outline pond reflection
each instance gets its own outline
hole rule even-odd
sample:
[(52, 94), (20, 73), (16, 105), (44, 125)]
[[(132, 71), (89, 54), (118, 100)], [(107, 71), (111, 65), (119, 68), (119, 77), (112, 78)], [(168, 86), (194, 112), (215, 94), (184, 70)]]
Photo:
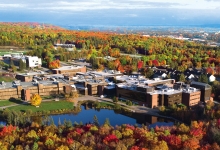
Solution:
[(97, 117), (100, 125), (104, 124), (104, 123), (107, 117), (109, 120), (111, 125), (113, 126), (125, 124), (138, 125), (143, 125), (143, 124), (148, 126), (151, 125), (150, 127), (155, 127), (156, 125), (161, 126), (169, 126), (173, 125), (173, 124), (172, 120), (168, 120), (163, 118), (158, 117), (145, 114), (134, 113), (130, 112), (126, 112), (122, 110), (118, 110), (100, 109), (96, 110), (91, 108), (92, 107), (85, 106), (81, 106), (81, 111), (78, 113), (63, 114), (57, 115), (53, 115), (46, 117), (32, 117), (32, 121), (38, 122), (40, 124), (44, 124), (52, 121), (56, 126), (60, 123), (64, 124), (64, 121), (70, 121), (74, 124), (75, 123), (84, 123), (82, 124), (89, 123), (93, 123), (93, 119), (96, 114)]

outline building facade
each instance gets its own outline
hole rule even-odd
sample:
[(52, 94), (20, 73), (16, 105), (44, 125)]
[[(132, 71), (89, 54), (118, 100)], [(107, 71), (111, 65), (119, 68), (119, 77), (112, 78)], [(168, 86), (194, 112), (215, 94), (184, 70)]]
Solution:
[(197, 82), (193, 82), (195, 81), (191, 82), (191, 86), (190, 84), (191, 87), (196, 87), (194, 88), (200, 89), (201, 92), (200, 101), (205, 102), (211, 99), (211, 90), (212, 90), (210, 85), (205, 83)]
[(78, 72), (86, 73), (86, 66), (64, 66), (56, 69), (54, 69), (51, 71), (55, 74), (62, 74), (71, 76), (76, 75), (77, 71)]
[(42, 63), (41, 58), (39, 58), (36, 56), (26, 56), (26, 63), (27, 67), (33, 68), (36, 67), (41, 67)]

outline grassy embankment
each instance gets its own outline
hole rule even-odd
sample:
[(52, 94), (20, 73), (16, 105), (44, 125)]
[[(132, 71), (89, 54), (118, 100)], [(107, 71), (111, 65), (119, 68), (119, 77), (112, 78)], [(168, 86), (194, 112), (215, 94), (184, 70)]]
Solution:
[[(22, 104), (24, 102), (21, 100), (16, 100), (12, 101), (8, 100), (2, 100), (4, 101), (0, 101), (0, 107), (4, 106), (8, 106), (16, 104), (21, 104), (21, 105), (14, 106), (7, 108), (10, 110), (20, 111), (25, 112), (27, 110), (32, 110), (32, 112), (42, 111), (46, 111), (62, 109), (73, 109), (73, 105), (75, 105), (71, 102), (69, 102), (65, 100), (55, 101), (42, 101), (42, 102), (38, 108), (27, 103), (28, 104)], [(100, 104), (102, 107), (106, 107), (110, 105), (114, 106), (113, 105), (115, 104), (108, 102), (100, 102)]]
[(73, 107), (73, 103), (66, 101), (49, 101), (45, 102), (42, 102), (39, 107), (36, 107), (29, 104), (23, 105), (24, 104), (20, 105), (7, 108), (10, 110), (20, 111), (24, 111), (23, 112), (27, 110), (32, 110), (32, 112), (43, 111), (48, 111), (62, 109), (72, 109)]
[(0, 103), (0, 107), (13, 105), (16, 104), (20, 104), (24, 102), (20, 100), (1, 100)]

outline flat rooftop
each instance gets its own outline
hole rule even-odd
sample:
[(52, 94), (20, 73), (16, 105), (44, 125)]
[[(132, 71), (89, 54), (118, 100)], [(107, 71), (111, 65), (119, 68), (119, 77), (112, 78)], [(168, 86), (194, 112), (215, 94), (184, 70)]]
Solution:
[[(121, 83), (119, 83), (116, 85), (120, 88), (136, 91), (138, 91), (137, 88), (138, 87), (147, 88), (145, 89), (150, 88), (153, 86), (148, 86), (149, 82), (150, 84), (152, 83), (156, 83), (163, 81), (172, 81), (168, 79), (169, 80), (157, 80), (159, 81), (149, 80), (147, 79), (140, 82), (140, 80), (137, 80), (135, 77), (132, 81), (131, 78), (127, 78), (129, 79), (125, 81), (127, 82)], [(183, 93), (181, 92), (188, 93), (192, 93), (200, 91), (201, 90), (191, 87), (187, 88), (178, 90), (174, 89), (173, 88), (173, 84), (162, 84), (164, 85), (155, 86), (158, 88), (162, 88), (159, 90), (155, 90), (152, 92), (146, 92), (152, 95), (155, 94), (161, 94), (170, 95), (178, 93)]]
[(121, 75), (123, 74), (117, 71), (112, 70), (109, 70), (105, 71), (100, 71), (102, 72), (95, 71), (91, 71), (88, 73), (100, 76), (108, 77), (109, 76), (116, 76)]
[[(15, 88), (17, 87), (13, 85), (12, 82), (5, 82), (5, 85), (0, 84), (0, 89)], [(38, 81), (39, 84), (48, 85), (53, 85), (55, 84), (54, 81), (48, 80), (41, 80), (43, 81)], [(34, 82), (20, 82), (20, 85), (25, 88), (26, 87), (37, 86), (32, 83)], [(67, 80), (63, 79), (58, 79), (56, 80), (60, 83), (67, 84), (71, 84), (71, 82)]]
[(167, 79), (165, 80), (146, 80), (145, 84), (156, 84), (169, 81), (174, 81), (174, 79)]
[(76, 69), (83, 68), (83, 66), (62, 66), (62, 67), (55, 69), (52, 70), (72, 70)]
[(197, 85), (202, 86), (206, 88), (211, 88), (211, 86), (209, 84), (205, 83), (192, 81), (191, 84), (192, 85)]
[(149, 92), (150, 95), (158, 94), (171, 95), (179, 93), (182, 93), (182, 91), (180, 90), (168, 89), (164, 89), (166, 90), (154, 90), (153, 92)]
[(49, 73), (42, 71), (38, 71), (40, 72), (33, 72), (23, 73), (19, 73), (16, 75), (27, 76), (32, 76), (37, 75), (35, 76), (40, 75), (44, 75)]
[(116, 80), (120, 81), (124, 81), (129, 82), (135, 80), (139, 81), (138, 80), (141, 82), (148, 80), (148, 79), (143, 76), (139, 75), (122, 75), (120, 76), (116, 76)]

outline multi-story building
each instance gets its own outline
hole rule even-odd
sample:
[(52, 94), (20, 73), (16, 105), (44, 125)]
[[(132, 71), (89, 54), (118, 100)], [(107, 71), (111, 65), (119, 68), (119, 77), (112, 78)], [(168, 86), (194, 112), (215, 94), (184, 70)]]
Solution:
[(211, 90), (212, 90), (210, 85), (205, 83), (197, 82), (193, 82), (195, 81), (191, 82), (191, 86), (190, 84), (191, 87), (196, 87), (194, 88), (200, 89), (201, 92), (200, 101), (205, 102), (211, 99)]
[(174, 84), (174, 89), (181, 90), (182, 92), (182, 103), (187, 106), (189, 107), (197, 105), (199, 103), (201, 95), (201, 91), (200, 90), (193, 87), (190, 87), (190, 85), (187, 85), (182, 82), (178, 82)]
[(32, 68), (37, 67), (41, 67), (42, 63), (41, 58), (39, 58), (36, 56), (26, 56), (25, 58), (26, 62), (26, 66)]
[(173, 104), (178, 104), (182, 102), (182, 91), (176, 90), (175, 90), (172, 88), (165, 88), (167, 89), (157, 90), (156, 90), (152, 92), (147, 93), (148, 99), (147, 98), (148, 102), (147, 100), (147, 106), (153, 108), (153, 107), (162, 106), (169, 106)]
[(120, 83), (116, 85), (116, 96), (121, 99), (131, 100), (141, 105), (147, 105), (147, 93), (150, 92), (154, 91), (154, 87), (152, 87), (144, 85), (128, 84), (122, 83)]
[(54, 69), (51, 71), (55, 74), (63, 74), (71, 76), (76, 75), (77, 71), (78, 72), (86, 73), (86, 66), (64, 66), (56, 69)]
[(187, 106), (189, 107), (197, 105), (200, 101), (201, 91), (195, 88), (191, 88), (183, 90), (182, 95), (182, 103)]
[(140, 82), (136, 80), (129, 81), (129, 80), (125, 83), (121, 83), (117, 84), (116, 89), (116, 96), (120, 99), (132, 100), (132, 101), (145, 106), (152, 108), (159, 106), (169, 106), (173, 104), (177, 104), (182, 103), (186, 105), (187, 106), (193, 106), (197, 104), (200, 100), (200, 90), (186, 85), (172, 84), (176, 81), (170, 80), (147, 80)]
[(10, 63), (9, 60), (12, 60), (14, 64), (14, 65), (19, 66), (19, 63), (21, 59), (25, 64), (26, 62), (26, 67), (29, 68), (41, 67), (42, 63), (42, 62), (41, 58), (39, 58), (36, 56), (23, 56), (22, 54), (20, 55), (16, 54), (18, 55), (11, 55), (11, 57), (9, 57), (8, 62), (6, 61), (8, 63)]

